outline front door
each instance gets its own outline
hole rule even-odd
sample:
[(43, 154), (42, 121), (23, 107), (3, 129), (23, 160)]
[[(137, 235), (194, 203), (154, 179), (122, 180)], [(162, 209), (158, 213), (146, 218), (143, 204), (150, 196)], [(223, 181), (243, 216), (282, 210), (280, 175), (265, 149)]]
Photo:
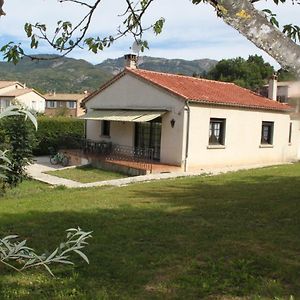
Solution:
[(136, 123), (135, 130), (135, 147), (137, 148), (148, 149), (152, 149), (153, 151), (153, 159), (158, 161), (160, 160), (160, 156), (161, 134), (161, 118), (158, 118), (154, 120), (153, 121), (140, 123)]

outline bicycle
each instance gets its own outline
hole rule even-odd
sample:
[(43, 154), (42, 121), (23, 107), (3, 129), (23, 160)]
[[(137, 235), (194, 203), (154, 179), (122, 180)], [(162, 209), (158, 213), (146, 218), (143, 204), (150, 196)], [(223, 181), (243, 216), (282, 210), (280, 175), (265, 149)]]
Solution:
[(55, 154), (50, 156), (50, 163), (53, 165), (61, 164), (64, 168), (65, 167), (69, 165), (69, 157), (63, 153), (59, 152), (58, 152)]

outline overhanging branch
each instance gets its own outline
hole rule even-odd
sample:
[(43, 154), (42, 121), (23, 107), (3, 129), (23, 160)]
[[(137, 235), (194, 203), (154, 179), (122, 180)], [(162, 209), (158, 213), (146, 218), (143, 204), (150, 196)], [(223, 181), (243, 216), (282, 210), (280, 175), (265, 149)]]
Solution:
[[(300, 76), (300, 46), (298, 45), (271, 24), (262, 12), (256, 9), (249, 0), (221, 0), (223, 1), (218, 1), (217, 8), (223, 19), (226, 23), (237, 30), (251, 42), (274, 58), (284, 69), (292, 70)], [(210, 1), (208, 2), (216, 8), (216, 5)]]

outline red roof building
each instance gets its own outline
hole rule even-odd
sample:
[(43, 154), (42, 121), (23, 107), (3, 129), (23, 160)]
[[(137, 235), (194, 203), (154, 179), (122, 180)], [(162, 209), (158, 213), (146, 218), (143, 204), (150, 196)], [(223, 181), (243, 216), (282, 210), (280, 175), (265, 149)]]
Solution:
[(161, 163), (180, 167), (183, 171), (188, 171), (225, 166), (273, 163), (297, 160), (299, 128), (298, 121), (290, 119), (292, 108), (286, 104), (271, 100), (234, 84), (191, 77), (144, 70), (126, 67), (123, 71), (93, 93), (83, 101), (88, 113), (82, 118), (86, 119), (86, 133), (87, 139), (99, 142), (126, 146), (132, 149), (147, 149), (153, 151), (153, 159)]

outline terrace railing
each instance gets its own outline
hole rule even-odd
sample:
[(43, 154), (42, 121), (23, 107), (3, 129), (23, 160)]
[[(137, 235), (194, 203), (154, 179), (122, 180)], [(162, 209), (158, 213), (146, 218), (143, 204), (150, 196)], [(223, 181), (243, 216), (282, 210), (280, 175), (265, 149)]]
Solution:
[(83, 141), (83, 151), (88, 154), (89, 153), (93, 154), (102, 159), (106, 161), (113, 161), (121, 163), (128, 162), (128, 165), (138, 168), (148, 170), (152, 173), (153, 159), (153, 155), (154, 149), (148, 148), (138, 148), (115, 144), (108, 142), (101, 142), (87, 139)]

